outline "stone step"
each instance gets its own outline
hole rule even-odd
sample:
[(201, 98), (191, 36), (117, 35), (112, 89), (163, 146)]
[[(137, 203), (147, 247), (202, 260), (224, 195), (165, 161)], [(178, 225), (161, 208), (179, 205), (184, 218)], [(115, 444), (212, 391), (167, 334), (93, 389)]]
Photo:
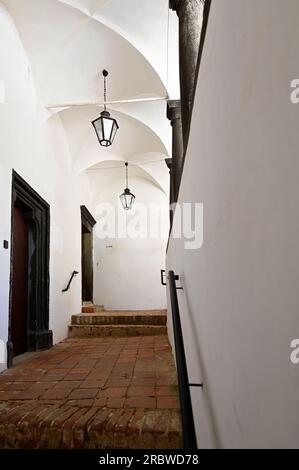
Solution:
[(71, 321), (71, 325), (166, 325), (167, 319), (166, 311), (160, 310), (156, 310), (152, 311), (116, 311), (92, 313), (88, 315), (84, 314), (73, 315)]
[(80, 337), (123, 337), (144, 336), (148, 336), (167, 335), (167, 327), (164, 325), (96, 325), (92, 324), (90, 325), (86, 324), (80, 325), (73, 324), (69, 326), (69, 338)]
[(97, 312), (102, 312), (105, 310), (103, 305), (95, 305), (89, 304), (91, 305), (83, 304), (82, 309), (82, 313), (88, 314), (99, 313)]

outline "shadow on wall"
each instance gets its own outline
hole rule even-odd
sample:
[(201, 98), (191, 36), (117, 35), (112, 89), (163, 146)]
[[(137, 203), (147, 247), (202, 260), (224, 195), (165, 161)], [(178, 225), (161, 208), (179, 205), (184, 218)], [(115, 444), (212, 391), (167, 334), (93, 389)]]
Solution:
[[(95, 207), (94, 213), (97, 221), (94, 232), (94, 302), (101, 305), (110, 310), (116, 309), (125, 310), (166, 309), (166, 297), (165, 290), (160, 282), (160, 271), (165, 265), (165, 256), (169, 225), (169, 208), (167, 196), (150, 181), (136, 177), (130, 178), (129, 185), (132, 191), (137, 196), (132, 210), (126, 212), (122, 207), (118, 197), (123, 191), (123, 179), (111, 181), (110, 185), (101, 193), (101, 199), (104, 203), (99, 202)], [(152, 212), (153, 208), (158, 208), (158, 212)]]
[[(205, 416), (210, 431), (211, 447), (214, 448), (220, 449), (220, 437), (218, 432), (216, 418), (213, 409), (213, 405), (208, 386), (208, 377), (203, 359), (203, 357), (199, 343), (199, 339), (195, 333), (197, 330), (196, 322), (192, 314), (192, 310), (188, 301), (188, 287), (184, 284), (184, 289), (181, 294), (184, 299), (185, 306), (185, 311), (189, 313), (188, 318), (190, 326), (190, 330), (191, 334), (187, 336), (191, 340), (186, 347), (186, 356), (188, 362), (188, 358), (194, 357), (194, 352), (188, 354), (188, 350), (195, 348), (195, 356), (197, 359), (196, 367), (200, 376), (200, 381), (204, 384), (203, 389), (191, 389), (192, 397), (192, 401), (194, 409), (194, 419), (197, 430), (198, 444), (200, 447), (200, 422), (203, 416)], [(189, 381), (193, 383), (193, 380), (189, 373)], [(199, 399), (196, 394), (200, 394), (202, 399)]]
[(101, 240), (95, 237), (94, 250), (95, 261), (94, 292), (94, 300), (96, 304), (104, 305), (107, 310), (120, 309), (118, 310), (166, 309), (166, 297), (165, 288), (160, 284), (159, 271), (164, 262), (166, 245), (166, 241), (160, 240), (119, 240), (115, 239), (111, 240)]

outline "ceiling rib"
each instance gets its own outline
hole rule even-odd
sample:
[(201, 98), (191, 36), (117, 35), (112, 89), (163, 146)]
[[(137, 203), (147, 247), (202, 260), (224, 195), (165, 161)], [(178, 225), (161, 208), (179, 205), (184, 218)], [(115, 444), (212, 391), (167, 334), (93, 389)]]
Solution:
[[(120, 100), (106, 101), (106, 105), (137, 103), (150, 102), (160, 101), (164, 101), (168, 99), (168, 96), (163, 96), (165, 97), (159, 97), (138, 98), (134, 99), (126, 99)], [(64, 103), (60, 103), (50, 104), (46, 106), (47, 109), (64, 108), (70, 107), (89, 106), (104, 106), (104, 102), (100, 101), (89, 101), (87, 102), (82, 102)]]

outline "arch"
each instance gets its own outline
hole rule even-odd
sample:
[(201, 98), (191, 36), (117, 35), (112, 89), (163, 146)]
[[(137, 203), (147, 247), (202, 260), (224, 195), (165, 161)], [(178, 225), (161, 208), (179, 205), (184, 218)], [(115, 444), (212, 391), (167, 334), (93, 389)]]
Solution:
[[(110, 91), (115, 99), (147, 96), (152, 92), (152, 96), (166, 96), (167, 92), (164, 84), (159, 74), (141, 51), (132, 44), (124, 35), (95, 18), (88, 16), (79, 9), (62, 1), (44, 0), (3, 0), (5, 4), (16, 23), (25, 48), (35, 71), (40, 90), (47, 104), (54, 99), (59, 102), (61, 96), (65, 102), (66, 95), (71, 101), (83, 97), (89, 99), (98, 97), (100, 92), (97, 75), (104, 66), (111, 69)], [(116, 78), (121, 73), (123, 77), (128, 76), (126, 86), (121, 86), (118, 78), (113, 82), (113, 71)], [(51, 99), (49, 95), (49, 89), (55, 90), (55, 96)], [(82, 64), (84, 64), (85, 77), (82, 82)], [(128, 74), (129, 70), (135, 70), (137, 77), (132, 73)], [(36, 27), (32, 29), (32, 21)], [(146, 90), (146, 82), (150, 86)], [(114, 56), (119, 49), (119, 55)], [(110, 54), (113, 47), (114, 54)], [(68, 11), (67, 15), (64, 10)]]
[[(146, 54), (144, 45), (140, 40), (138, 45), (136, 35), (129, 35), (127, 30), (114, 22), (114, 23), (105, 16), (105, 11), (101, 14), (98, 9), (95, 9), (95, 0), (89, 0), (90, 5), (83, 6), (82, 3), (75, 0), (57, 0), (57, 1), (65, 4), (72, 8), (78, 10), (83, 14), (94, 19), (117, 33), (130, 43), (130, 45), (139, 51), (159, 76), (165, 87), (166, 90), (167, 86), (167, 69), (165, 72), (165, 77), (163, 78), (158, 66), (154, 62), (153, 57), (151, 58)], [(163, 0), (159, 0), (159, 2), (150, 2), (150, 6), (152, 13), (155, 7), (157, 11), (156, 17), (161, 20), (161, 10), (165, 9), (165, 18), (167, 18), (168, 10), (168, 0), (164, 0), (164, 5)], [(108, 3), (107, 0), (102, 0), (101, 3), (105, 9), (106, 4)], [(138, 3), (143, 12), (142, 0), (138, 0)], [(169, 47), (168, 42), (166, 36), (166, 47)], [(167, 27), (165, 24), (165, 31), (167, 34)], [(165, 60), (165, 67), (167, 67), (167, 60)], [(126, 2), (122, 0), (122, 4)]]
[[(106, 160), (85, 169), (85, 173), (87, 174), (93, 195), (94, 199), (113, 181), (119, 180), (121, 183), (122, 179), (125, 186), (125, 169), (124, 160)], [(151, 173), (150, 169), (143, 168), (141, 165), (135, 164), (129, 165), (129, 172), (130, 178), (144, 179), (153, 184), (158, 189), (167, 195), (167, 192), (157, 177)], [(95, 186), (101, 189), (95, 191)], [(124, 189), (120, 184), (120, 190)]]
[(112, 146), (109, 148), (104, 148), (100, 147), (93, 129), (90, 122), (100, 114), (100, 109), (96, 107), (88, 107), (70, 108), (60, 112), (60, 115), (68, 138), (70, 150), (73, 160), (74, 168), (79, 172), (101, 161), (112, 159), (129, 160), (133, 161), (140, 155), (154, 152), (168, 156), (168, 151), (160, 136), (145, 124), (123, 112), (117, 111), (113, 111), (113, 115), (118, 121), (120, 128)]

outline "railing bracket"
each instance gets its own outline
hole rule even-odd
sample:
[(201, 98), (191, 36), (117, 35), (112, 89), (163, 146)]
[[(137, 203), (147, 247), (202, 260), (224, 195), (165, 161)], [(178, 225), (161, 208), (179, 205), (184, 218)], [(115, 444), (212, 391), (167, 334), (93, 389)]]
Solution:
[[(164, 281), (166, 272), (165, 270), (161, 270), (161, 285), (166, 286), (167, 284), (165, 280)], [(174, 279), (177, 281), (180, 280), (180, 276), (178, 275), (174, 275)], [(177, 287), (176, 285), (176, 290), (183, 290), (183, 287)], [(166, 278), (169, 279), (169, 276)]]

